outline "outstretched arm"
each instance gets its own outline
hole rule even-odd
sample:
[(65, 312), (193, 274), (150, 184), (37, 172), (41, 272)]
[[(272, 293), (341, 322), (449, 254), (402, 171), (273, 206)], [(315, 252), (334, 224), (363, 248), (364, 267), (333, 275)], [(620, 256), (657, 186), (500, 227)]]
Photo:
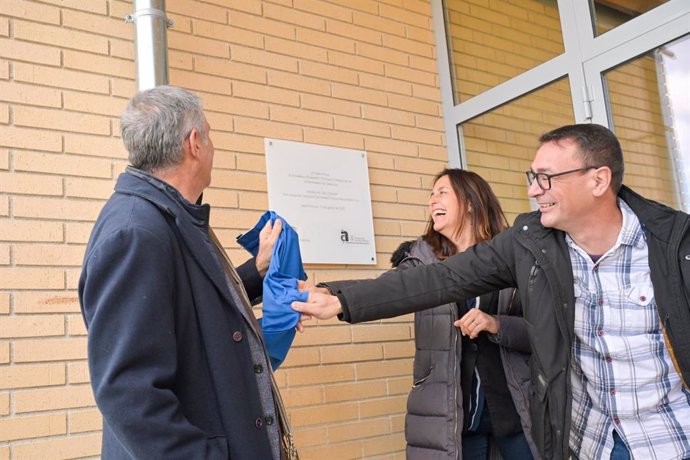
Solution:
[[(329, 319), (342, 314), (343, 310), (340, 301), (337, 296), (331, 295), (327, 289), (313, 287), (309, 289), (309, 296), (307, 302), (292, 302), (292, 308), (303, 314), (303, 319), (307, 319), (311, 317), (323, 320)], [(306, 284), (300, 284), (301, 290), (306, 290)]]

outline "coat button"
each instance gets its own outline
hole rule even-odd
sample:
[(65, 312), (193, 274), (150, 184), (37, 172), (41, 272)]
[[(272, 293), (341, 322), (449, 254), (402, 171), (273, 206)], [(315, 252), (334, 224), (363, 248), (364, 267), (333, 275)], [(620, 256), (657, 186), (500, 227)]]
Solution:
[(261, 418), (257, 418), (255, 421), (255, 428), (258, 429), (262, 428), (263, 424), (263, 420)]
[(242, 341), (243, 336), (241, 332), (239, 331), (235, 331), (234, 333), (233, 331), (232, 337), (233, 341), (238, 342)]
[(265, 417), (265, 421), (266, 425), (273, 425), (274, 421), (274, 418), (270, 415), (269, 415)]
[(258, 364), (254, 365), (254, 372), (257, 374), (261, 374), (263, 371), (263, 366), (261, 364)]

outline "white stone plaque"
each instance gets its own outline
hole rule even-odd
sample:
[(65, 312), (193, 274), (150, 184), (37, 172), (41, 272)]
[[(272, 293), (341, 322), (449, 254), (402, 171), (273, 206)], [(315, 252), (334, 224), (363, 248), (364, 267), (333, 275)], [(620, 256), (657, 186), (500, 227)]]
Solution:
[(269, 208), (283, 217), (298, 232), (303, 263), (334, 264), (376, 264), (376, 255), (366, 152), (349, 149), (279, 140), (265, 139), (265, 146), (268, 188)]

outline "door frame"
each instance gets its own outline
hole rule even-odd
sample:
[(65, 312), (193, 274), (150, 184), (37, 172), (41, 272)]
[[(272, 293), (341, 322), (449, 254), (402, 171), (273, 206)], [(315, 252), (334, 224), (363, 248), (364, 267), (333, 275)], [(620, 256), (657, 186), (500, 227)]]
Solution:
[(450, 56), (448, 45), (443, 0), (431, 0), (432, 12), (447, 149), (449, 167), (467, 168), (463, 139), (458, 132), (458, 125), (564, 77), (568, 78), (571, 91), (574, 123), (592, 122), (613, 128), (607, 101), (605, 84), (601, 74), (607, 70), (686, 34), (690, 33), (690, 0), (672, 0), (599, 36), (594, 36), (592, 16), (589, 3), (581, 0), (557, 0), (564, 45), (563, 53), (488, 90), (456, 105), (454, 101)]

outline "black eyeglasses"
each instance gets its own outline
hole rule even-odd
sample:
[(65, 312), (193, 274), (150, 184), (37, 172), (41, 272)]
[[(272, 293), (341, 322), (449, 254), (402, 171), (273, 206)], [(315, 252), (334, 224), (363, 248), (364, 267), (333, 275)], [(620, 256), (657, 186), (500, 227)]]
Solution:
[(527, 177), (528, 183), (531, 186), (535, 179), (539, 187), (543, 190), (547, 190), (551, 189), (551, 180), (552, 178), (561, 176), (577, 172), (581, 172), (599, 168), (598, 166), (588, 166), (590, 167), (585, 167), (566, 171), (554, 174), (536, 173), (530, 170), (525, 172)]

